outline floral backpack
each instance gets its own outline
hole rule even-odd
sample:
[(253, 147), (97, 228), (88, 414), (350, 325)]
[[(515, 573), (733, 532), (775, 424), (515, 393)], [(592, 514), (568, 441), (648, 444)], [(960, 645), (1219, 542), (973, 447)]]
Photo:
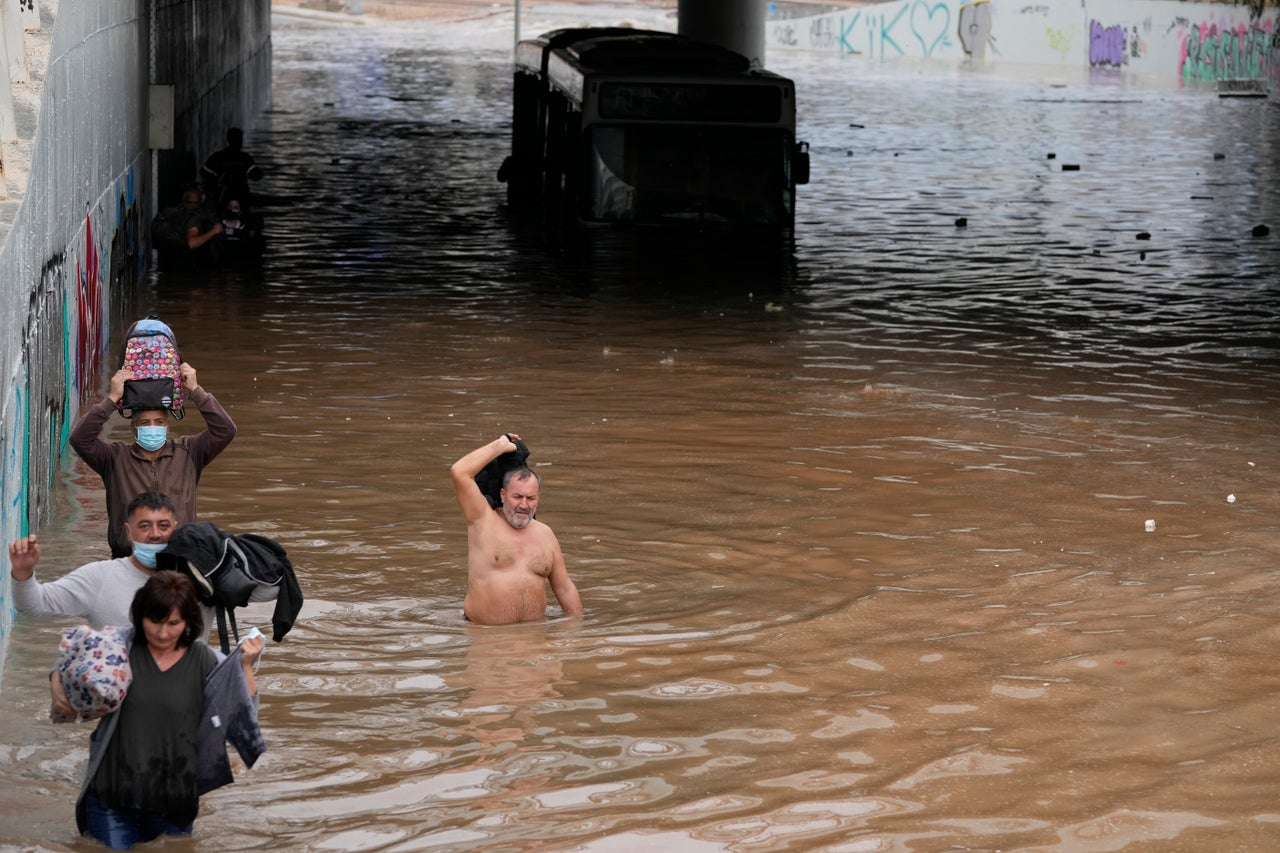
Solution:
[(152, 315), (134, 323), (126, 333), (122, 356), (121, 368), (133, 371), (133, 378), (125, 381), (123, 396), (116, 406), (123, 416), (131, 417), (138, 412), (150, 410), (162, 410), (170, 412), (176, 420), (184, 416), (183, 389), (180, 367), (182, 362), (175, 336), (170, 327)]

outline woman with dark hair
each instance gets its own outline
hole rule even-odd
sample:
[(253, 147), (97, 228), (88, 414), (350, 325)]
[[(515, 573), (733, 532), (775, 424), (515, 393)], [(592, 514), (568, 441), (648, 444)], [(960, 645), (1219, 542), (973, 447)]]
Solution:
[(149, 647), (153, 647), (152, 638), (153, 631), (149, 631), (147, 622), (158, 626), (167, 623), (175, 613), (185, 626), (181, 634), (175, 638), (173, 645), (175, 649), (184, 649), (191, 646), (204, 630), (202, 610), (192, 582), (186, 575), (173, 571), (156, 572), (144, 588), (147, 594), (136, 594), (131, 607), (131, 620), (136, 636), (147, 636)]
[(89, 764), (77, 804), (77, 825), (113, 849), (130, 849), (133, 844), (163, 835), (191, 834), (200, 795), (232, 780), (225, 744), (229, 739), (250, 767), (264, 749), (257, 723), (257, 691), (252, 665), (263, 648), (261, 636), (248, 638), (223, 661), (207, 645), (195, 642), (205, 629), (194, 583), (185, 574), (159, 570), (137, 591), (131, 607), (132, 629), (129, 657), (133, 678), (120, 709), (104, 718), (91, 737)]

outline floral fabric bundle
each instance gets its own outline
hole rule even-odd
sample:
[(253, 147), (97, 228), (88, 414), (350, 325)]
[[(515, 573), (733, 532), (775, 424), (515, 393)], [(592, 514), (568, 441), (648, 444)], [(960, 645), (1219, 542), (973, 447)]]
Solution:
[[(132, 675), (128, 658), (129, 642), (120, 629), (111, 626), (96, 631), (85, 624), (64, 633), (60, 643), (58, 659), (54, 669), (58, 673), (69, 703), (78, 713), (79, 719), (96, 719), (118, 710), (125, 697)], [(54, 722), (71, 722), (51, 708), (50, 715)]]

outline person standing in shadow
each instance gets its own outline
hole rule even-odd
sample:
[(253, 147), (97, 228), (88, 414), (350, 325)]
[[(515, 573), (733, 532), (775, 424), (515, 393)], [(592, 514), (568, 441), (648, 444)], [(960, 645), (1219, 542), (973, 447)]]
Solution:
[(252, 206), (249, 182), (260, 180), (264, 173), (249, 153), (243, 150), (243, 131), (236, 126), (226, 131), (226, 146), (210, 155), (201, 169), (201, 178), (211, 189), (216, 208), (221, 211), (230, 199), (235, 198), (247, 209)]

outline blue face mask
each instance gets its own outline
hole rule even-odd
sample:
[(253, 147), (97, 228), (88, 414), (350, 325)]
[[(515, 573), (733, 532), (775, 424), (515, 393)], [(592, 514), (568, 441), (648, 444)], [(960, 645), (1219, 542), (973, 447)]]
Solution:
[(133, 541), (133, 555), (140, 563), (149, 568), (155, 568), (157, 564), (157, 554), (162, 551), (167, 547), (167, 543), (145, 543)]
[(167, 426), (138, 426), (136, 432), (137, 442), (144, 449), (148, 451), (154, 451), (163, 447), (167, 440)]

